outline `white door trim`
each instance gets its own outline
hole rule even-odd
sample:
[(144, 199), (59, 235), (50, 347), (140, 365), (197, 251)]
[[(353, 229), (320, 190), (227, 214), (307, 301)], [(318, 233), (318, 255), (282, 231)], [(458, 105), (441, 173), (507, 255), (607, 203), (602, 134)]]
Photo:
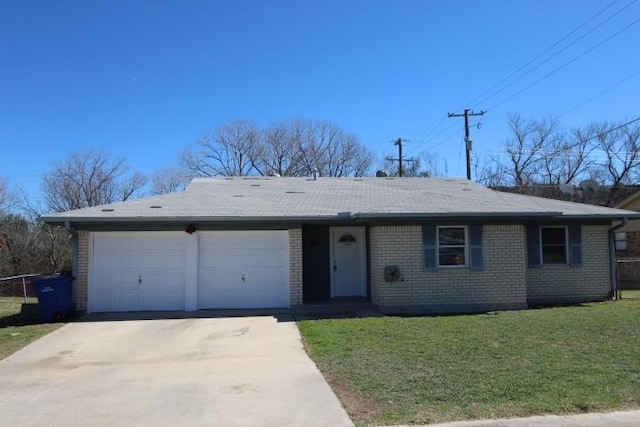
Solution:
[(336, 237), (340, 234), (347, 233), (350, 231), (358, 235), (356, 242), (358, 250), (358, 264), (357, 268), (361, 276), (361, 283), (357, 292), (354, 296), (367, 297), (367, 277), (366, 254), (367, 247), (366, 242), (366, 228), (363, 226), (342, 226), (338, 227), (330, 227), (330, 260), (331, 294), (331, 298), (335, 298), (339, 292), (336, 291), (335, 268), (334, 269), (336, 260), (335, 255), (336, 250), (335, 245)]

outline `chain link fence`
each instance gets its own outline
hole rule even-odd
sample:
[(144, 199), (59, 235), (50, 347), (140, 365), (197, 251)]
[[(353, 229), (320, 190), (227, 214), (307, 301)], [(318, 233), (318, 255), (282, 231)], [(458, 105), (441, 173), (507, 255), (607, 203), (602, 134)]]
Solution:
[(10, 277), (0, 278), (0, 327), (23, 324), (31, 317), (30, 313), (24, 313), (23, 304), (27, 304), (26, 309), (34, 307), (38, 302), (32, 283), (36, 279), (41, 276), (38, 274), (23, 275)]
[(617, 260), (618, 288), (618, 293), (617, 297), (622, 299), (635, 298), (640, 298), (640, 258), (621, 258)]

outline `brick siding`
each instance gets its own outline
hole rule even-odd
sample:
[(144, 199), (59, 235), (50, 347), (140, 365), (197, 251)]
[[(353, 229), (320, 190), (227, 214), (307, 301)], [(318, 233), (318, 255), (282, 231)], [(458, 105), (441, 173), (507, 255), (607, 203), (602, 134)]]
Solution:
[(303, 298), (303, 271), (302, 248), (302, 228), (297, 228), (295, 229), (289, 229), (289, 275), (290, 297), (290, 305), (292, 306), (302, 304)]
[(609, 226), (582, 226), (582, 254), (583, 262), (582, 266), (574, 267), (567, 265), (544, 265), (540, 268), (528, 268), (526, 276), (527, 290), (527, 299), (530, 305), (543, 304), (571, 303), (606, 300), (610, 295), (611, 289), (611, 279), (609, 251)]
[[(423, 264), (422, 228), (418, 226), (378, 226), (370, 228), (370, 238), (371, 298), (373, 303), (382, 307), (422, 306), (425, 311), (443, 312), (450, 311), (467, 311), (491, 309), (520, 308), (526, 307), (525, 277), (526, 273), (526, 241), (524, 225), (485, 225), (483, 231), (484, 271), (472, 271), (467, 268), (440, 268), (436, 271), (425, 271)], [(385, 282), (384, 277), (384, 267), (391, 265), (399, 266), (401, 278), (398, 282)]]
[(76, 308), (83, 311), (87, 311), (88, 291), (89, 263), (89, 250), (90, 232), (81, 230), (77, 232), (77, 247), (78, 251), (77, 256), (77, 271), (73, 273), (75, 277), (74, 290)]

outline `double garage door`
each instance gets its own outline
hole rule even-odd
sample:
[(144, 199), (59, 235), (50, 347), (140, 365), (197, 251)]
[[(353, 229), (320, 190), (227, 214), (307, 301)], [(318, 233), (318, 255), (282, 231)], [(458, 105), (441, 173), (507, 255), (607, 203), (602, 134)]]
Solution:
[[(288, 235), (286, 231), (200, 231), (191, 236), (183, 232), (115, 232), (93, 233), (93, 245), (89, 291), (89, 309), (94, 312), (172, 310), (222, 308), (276, 308), (288, 306)], [(187, 259), (188, 255), (196, 259)]]

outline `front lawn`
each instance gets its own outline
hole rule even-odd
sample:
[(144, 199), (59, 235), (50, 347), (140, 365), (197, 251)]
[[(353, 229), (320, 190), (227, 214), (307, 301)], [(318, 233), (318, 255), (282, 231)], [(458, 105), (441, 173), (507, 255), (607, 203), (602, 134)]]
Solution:
[(34, 341), (64, 325), (61, 323), (52, 323), (48, 324), (42, 324), (0, 327), (0, 360), (5, 358)]
[(640, 299), (640, 290), (623, 290), (619, 293), (621, 293), (621, 299)]
[(491, 314), (432, 317), (399, 317), (311, 320), (298, 322), (308, 352), (330, 383), (357, 424), (413, 424), (556, 413), (572, 413), (640, 408), (640, 300), (625, 300), (616, 302)]
[[(45, 335), (62, 326), (62, 323), (52, 324), (32, 324), (24, 322), (20, 314), (21, 305), (23, 301), (23, 297), (0, 297), (0, 360), (4, 359), (21, 348)], [(30, 299), (29, 302), (34, 302), (34, 299)]]

